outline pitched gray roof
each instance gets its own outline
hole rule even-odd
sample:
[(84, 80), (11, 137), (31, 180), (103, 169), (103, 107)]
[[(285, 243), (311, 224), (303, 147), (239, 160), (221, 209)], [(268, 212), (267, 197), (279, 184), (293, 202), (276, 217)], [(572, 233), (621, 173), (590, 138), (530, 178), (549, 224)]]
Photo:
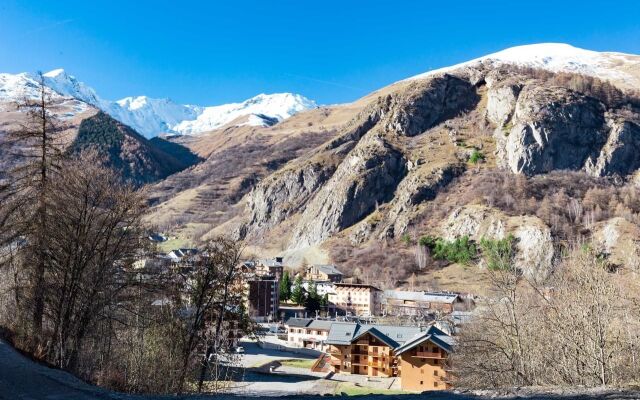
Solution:
[(310, 318), (295, 318), (293, 317), (288, 319), (285, 323), (285, 325), (292, 327), (307, 327), (313, 320)]
[(310, 324), (306, 328), (321, 330), (330, 330), (331, 326), (335, 323), (334, 321), (322, 320), (312, 320)]
[(429, 329), (415, 336), (410, 340), (406, 342), (402, 345), (395, 349), (395, 354), (398, 355), (403, 353), (426, 341), (430, 341), (447, 352), (451, 352), (454, 342), (453, 338), (434, 326), (430, 326)]
[(400, 346), (415, 336), (421, 333), (422, 328), (415, 326), (372, 325), (363, 325), (355, 323), (334, 323), (331, 327), (326, 343), (330, 344), (343, 345), (349, 344), (366, 333), (370, 333), (394, 349)]
[(344, 275), (339, 271), (335, 265), (314, 265), (318, 270), (328, 275)]
[(342, 345), (346, 345), (350, 344), (354, 335), (358, 329), (360, 325), (353, 323), (334, 323), (331, 327), (326, 343), (329, 344)]
[(406, 300), (420, 302), (431, 302), (451, 304), (459, 298), (459, 295), (454, 293), (435, 293), (425, 292), (409, 291), (387, 290), (384, 293), (384, 299)]

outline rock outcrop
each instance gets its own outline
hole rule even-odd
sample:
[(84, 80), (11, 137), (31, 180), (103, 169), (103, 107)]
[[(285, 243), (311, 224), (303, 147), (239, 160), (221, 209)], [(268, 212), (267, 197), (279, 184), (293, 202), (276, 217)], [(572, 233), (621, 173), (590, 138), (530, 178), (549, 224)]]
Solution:
[(390, 96), (390, 114), (383, 125), (386, 130), (405, 136), (414, 136), (422, 133), (436, 123), (452, 117), (474, 106), (479, 100), (473, 85), (468, 81), (452, 75), (445, 74), (426, 81), (417, 81), (399, 95)]
[(512, 117), (514, 113), (518, 97), (522, 87), (521, 85), (513, 84), (504, 84), (489, 88), (488, 93), (486, 115), (487, 119), (499, 127), (503, 127)]
[(608, 121), (609, 131), (609, 136), (598, 157), (595, 163), (588, 161), (585, 168), (588, 173), (594, 176), (601, 176), (616, 175), (625, 176), (631, 174), (640, 168), (640, 127), (635, 123), (621, 119), (612, 119)]
[(435, 198), (440, 189), (447, 185), (464, 171), (464, 166), (457, 163), (439, 163), (435, 165), (431, 164), (427, 165), (423, 168), (419, 165), (411, 170), (398, 186), (396, 190), (396, 195), (390, 205), (390, 208), (386, 215), (384, 227), (380, 231), (381, 238), (392, 237), (397, 237), (405, 232), (410, 222), (411, 213), (417, 205)]
[[(413, 82), (401, 91), (381, 98), (378, 102), (380, 121), (366, 133), (357, 145), (341, 163), (334, 174), (307, 205), (293, 234), (290, 247), (299, 248), (319, 243), (334, 233), (354, 225), (375, 210), (378, 206), (393, 199), (397, 188), (406, 176), (408, 169), (406, 155), (392, 143), (403, 137), (419, 135), (440, 122), (464, 112), (475, 105), (479, 99), (474, 86), (468, 81), (452, 75), (446, 74), (427, 80)], [(402, 193), (407, 199), (400, 199), (394, 213), (396, 220), (404, 207), (433, 197), (436, 190), (451, 180), (451, 173), (447, 166), (442, 168), (442, 176), (429, 178), (416, 176), (405, 183)]]
[(498, 210), (489, 207), (477, 205), (470, 205), (455, 209), (441, 226), (441, 232), (443, 237), (449, 241), (459, 237), (466, 236), (478, 242), (483, 238), (498, 239), (503, 239), (510, 233), (516, 238), (514, 264), (527, 279), (538, 280), (543, 279), (552, 271), (555, 253), (551, 231), (540, 219), (534, 216), (510, 217)]
[(498, 144), (497, 154), (501, 164), (516, 173), (531, 175), (546, 173), (556, 170), (581, 170), (589, 158), (596, 159), (607, 138), (607, 131), (604, 118), (604, 106), (595, 99), (561, 87), (547, 87), (535, 85), (529, 85), (524, 87), (518, 98), (511, 123), (513, 127), (507, 132), (498, 129), (495, 134)]
[(636, 272), (640, 272), (640, 228), (639, 226), (620, 217), (616, 217), (599, 223), (594, 226), (592, 239), (595, 249), (608, 257), (608, 261), (616, 265), (624, 265)]
[(402, 153), (378, 135), (366, 135), (343, 161), (331, 178), (320, 190), (306, 208), (293, 234), (290, 248), (300, 248), (318, 243), (326, 239), (333, 233), (351, 226), (373, 211), (377, 205), (389, 201), (393, 196), (397, 185), (406, 173), (406, 161)]

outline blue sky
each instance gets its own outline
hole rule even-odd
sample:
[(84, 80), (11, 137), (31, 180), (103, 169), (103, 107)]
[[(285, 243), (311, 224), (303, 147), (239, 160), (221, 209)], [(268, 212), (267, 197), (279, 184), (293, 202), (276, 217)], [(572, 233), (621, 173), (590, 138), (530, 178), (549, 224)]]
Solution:
[(1, 0), (0, 5), (0, 72), (44, 71), (61, 67), (96, 89), (101, 96), (108, 99), (144, 94), (154, 97), (169, 97), (178, 102), (209, 105), (242, 100), (262, 92), (297, 92), (324, 104), (350, 101), (392, 82), (432, 69), (456, 63), (516, 45), (543, 42), (564, 42), (580, 47), (602, 51), (616, 51), (640, 54), (640, 1), (431, 1), (376, 0), (268, 1), (132, 1), (89, 1)]

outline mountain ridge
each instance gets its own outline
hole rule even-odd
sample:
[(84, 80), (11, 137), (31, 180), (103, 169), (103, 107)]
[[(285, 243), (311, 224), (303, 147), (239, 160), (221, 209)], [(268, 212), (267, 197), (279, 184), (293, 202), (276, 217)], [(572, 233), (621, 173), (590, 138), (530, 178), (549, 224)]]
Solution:
[[(215, 129), (225, 125), (240, 117), (246, 117), (244, 123), (256, 126), (266, 126), (286, 119), (298, 112), (317, 107), (316, 103), (299, 94), (287, 93), (260, 94), (242, 102), (211, 106), (184, 105), (176, 103), (167, 97), (158, 99), (145, 96), (129, 96), (116, 101), (102, 99), (94, 89), (70, 75), (63, 69), (55, 69), (43, 74), (44, 84), (56, 95), (72, 98), (102, 110), (124, 124), (128, 125), (147, 138), (151, 138), (163, 133), (192, 135)], [(28, 73), (10, 74), (3, 72), (0, 76), (0, 101), (19, 101), (24, 95), (33, 97), (35, 88), (39, 85), (38, 77)]]

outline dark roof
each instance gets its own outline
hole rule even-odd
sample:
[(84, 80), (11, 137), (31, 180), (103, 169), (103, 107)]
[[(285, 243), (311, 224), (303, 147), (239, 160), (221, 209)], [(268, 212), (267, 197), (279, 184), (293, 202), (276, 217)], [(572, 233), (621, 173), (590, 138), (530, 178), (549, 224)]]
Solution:
[(382, 291), (373, 285), (363, 284), (346, 283), (342, 282), (343, 283), (334, 283), (334, 286), (339, 287), (345, 287), (364, 288), (371, 288), (378, 291)]
[(434, 326), (430, 326), (429, 329), (416, 336), (409, 341), (406, 342), (401, 346), (395, 349), (395, 354), (398, 355), (419, 345), (424, 342), (429, 341), (433, 343), (447, 352), (451, 352), (454, 343), (453, 338)]
[(285, 325), (293, 327), (305, 327), (309, 325), (313, 320), (314, 319), (308, 318), (295, 318), (293, 317), (288, 319), (285, 323)]
[(340, 345), (346, 345), (355, 341), (366, 333), (370, 333), (391, 347), (395, 349), (401, 346), (406, 342), (409, 341), (417, 335), (422, 334), (425, 329), (417, 326), (372, 325), (355, 323), (334, 323), (331, 327), (326, 343)]
[(335, 265), (314, 265), (315, 268), (319, 271), (327, 275), (344, 275), (339, 271)]

